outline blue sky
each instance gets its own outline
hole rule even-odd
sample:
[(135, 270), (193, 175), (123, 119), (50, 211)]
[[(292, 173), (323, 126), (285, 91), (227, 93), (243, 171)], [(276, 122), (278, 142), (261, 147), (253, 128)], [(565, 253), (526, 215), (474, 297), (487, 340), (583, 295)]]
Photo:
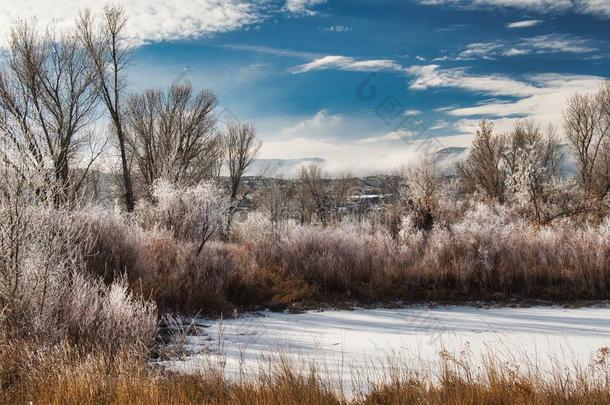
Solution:
[[(125, 0), (120, 2), (131, 16), (131, 35), (139, 40), (130, 77), (134, 89), (169, 86), (174, 80), (189, 80), (197, 89), (211, 88), (219, 95), (221, 112), (255, 124), (263, 143), (262, 158), (324, 158), (330, 171), (348, 169), (358, 174), (387, 171), (428, 148), (468, 145), (475, 125), (482, 118), (496, 119), (498, 130), (508, 130), (516, 119), (528, 117), (560, 127), (563, 105), (572, 93), (594, 91), (601, 80), (610, 74), (610, 0), (277, 0), (196, 0), (186, 3), (176, 0), (148, 3), (143, 0)], [(99, 1), (51, 1), (11, 0), (0, 8), (5, 14), (4, 20), (33, 14), (41, 20), (68, 21), (77, 7), (101, 8)]]

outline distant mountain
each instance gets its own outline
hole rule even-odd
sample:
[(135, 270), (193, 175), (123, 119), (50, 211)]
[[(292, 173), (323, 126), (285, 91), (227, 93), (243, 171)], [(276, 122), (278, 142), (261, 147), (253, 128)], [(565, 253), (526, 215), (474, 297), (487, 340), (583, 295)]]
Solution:
[(281, 175), (286, 176), (291, 176), (297, 173), (298, 168), (304, 165), (317, 165), (322, 166), (325, 164), (325, 160), (320, 158), (312, 157), (313, 158), (291, 159), (258, 159), (254, 161), (248, 172), (249, 175), (256, 175), (262, 171), (265, 171), (267, 176)]
[(448, 156), (461, 155), (465, 153), (470, 148), (466, 147), (446, 147), (435, 152), (434, 154), (438, 156)]
[(439, 150), (434, 153), (432, 159), (438, 164), (445, 165), (449, 165), (467, 158), (469, 147), (448, 147)]

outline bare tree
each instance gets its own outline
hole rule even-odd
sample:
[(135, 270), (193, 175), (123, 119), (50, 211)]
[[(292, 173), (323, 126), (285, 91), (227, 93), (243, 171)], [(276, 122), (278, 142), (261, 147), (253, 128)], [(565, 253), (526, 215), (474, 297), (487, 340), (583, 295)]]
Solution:
[(236, 200), (244, 174), (254, 161), (262, 145), (256, 141), (256, 130), (254, 126), (249, 124), (236, 123), (232, 123), (227, 126), (224, 138), (225, 144), (227, 168), (229, 172), (230, 190), (230, 196), (231, 200)]
[(602, 201), (610, 190), (610, 178), (608, 174), (607, 146), (610, 141), (610, 84), (606, 81), (596, 95), (575, 95), (569, 99), (567, 108), (564, 113), (564, 124), (566, 136), (578, 162), (579, 179), (587, 198), (594, 198)]
[(131, 97), (128, 104), (126, 125), (129, 133), (127, 140), (130, 154), (133, 158), (139, 179), (149, 194), (155, 181), (162, 178), (179, 187), (192, 186), (216, 176), (222, 163), (223, 147), (222, 139), (216, 129), (216, 120), (213, 114), (217, 102), (216, 96), (210, 91), (202, 91), (194, 97), (191, 84), (173, 84), (166, 95), (162, 90), (148, 90), (143, 93)]
[(355, 180), (351, 173), (345, 171), (337, 174), (331, 179), (330, 192), (331, 213), (335, 215), (335, 220), (340, 221), (340, 214), (339, 210), (347, 201), (349, 191), (355, 183)]
[(411, 165), (404, 170), (404, 176), (406, 187), (406, 195), (408, 208), (412, 209), (414, 213), (414, 224), (416, 227), (427, 231), (431, 229), (434, 223), (434, 211), (438, 204), (438, 199), (442, 184), (442, 177), (440, 169), (432, 158), (428, 157), (424, 157)]
[[(256, 139), (256, 130), (253, 125), (241, 123), (231, 123), (227, 125), (224, 138), (227, 170), (228, 168), (230, 199), (231, 203), (228, 214), (227, 229), (226, 236), (228, 236), (234, 214), (252, 190), (253, 185), (244, 190), (239, 198), (238, 197), (242, 183), (243, 176), (255, 160), (262, 146)], [(258, 175), (258, 181), (264, 174), (264, 172)]]
[(303, 195), (303, 203), (306, 207), (306, 211), (308, 210), (316, 213), (318, 219), (322, 222), (323, 226), (326, 226), (328, 218), (327, 219), (328, 207), (331, 204), (328, 197), (326, 184), (321, 168), (316, 165), (311, 165), (307, 166), (302, 166), (299, 170), (298, 174), (299, 182), (301, 186)]
[(290, 204), (295, 193), (294, 183), (277, 178), (268, 186), (261, 190), (260, 194), (258, 197), (262, 209), (269, 215), (269, 219), (272, 225), (275, 234), (278, 234), (282, 223), (289, 215)]
[(126, 85), (126, 70), (129, 59), (130, 47), (125, 36), (127, 17), (123, 9), (119, 7), (106, 6), (99, 20), (94, 17), (89, 9), (79, 15), (77, 22), (77, 30), (81, 41), (86, 50), (95, 75), (95, 82), (102, 101), (106, 107), (112, 123), (112, 128), (117, 140), (121, 162), (125, 204), (128, 211), (132, 211), (135, 204), (130, 168), (127, 157), (126, 139), (124, 123), (124, 109), (123, 104)]
[[(66, 33), (59, 34), (51, 27), (43, 34), (39, 34), (35, 27), (20, 23), (10, 31), (8, 48), (0, 73), (0, 133), (5, 138), (1, 151), (3, 160), (17, 170), (24, 165), (30, 169), (34, 168), (48, 174), (44, 186), (38, 188), (39, 192), (50, 193), (55, 204), (65, 202), (71, 193), (78, 191), (84, 180), (91, 164), (99, 154), (94, 153), (92, 158), (82, 169), (79, 176), (70, 166), (90, 136), (89, 126), (93, 123), (98, 99), (86, 53), (74, 37)], [(24, 181), (29, 177), (24, 175)]]
[(339, 220), (339, 217), (332, 214), (338, 214), (339, 207), (347, 201), (348, 193), (354, 182), (353, 176), (347, 172), (340, 173), (332, 178), (328, 175), (324, 173), (318, 165), (301, 166), (298, 172), (298, 180), (300, 188), (299, 196), (301, 205), (302, 213), (301, 222), (304, 222), (305, 216), (304, 214), (314, 212), (325, 227), (329, 221)]
[(493, 123), (486, 121), (482, 121), (477, 130), (472, 145), (470, 153), (466, 161), (459, 169), (463, 184), (468, 192), (482, 191), (487, 198), (494, 199), (500, 202), (504, 202), (505, 194), (505, 175), (502, 164), (503, 140), (493, 132)]

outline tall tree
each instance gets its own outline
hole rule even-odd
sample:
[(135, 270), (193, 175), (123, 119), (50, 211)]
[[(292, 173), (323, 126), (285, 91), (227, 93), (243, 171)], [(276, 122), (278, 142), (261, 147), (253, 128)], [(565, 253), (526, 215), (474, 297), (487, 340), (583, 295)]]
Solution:
[(482, 121), (479, 126), (475, 134), (470, 153), (466, 161), (459, 169), (465, 188), (470, 191), (482, 191), (487, 198), (496, 200), (500, 202), (504, 202), (505, 194), (505, 175), (502, 165), (503, 142), (501, 138), (495, 135), (493, 128), (493, 123), (486, 121)]
[(149, 193), (156, 180), (162, 178), (179, 187), (196, 185), (202, 181), (216, 177), (222, 164), (223, 148), (222, 138), (216, 129), (216, 120), (213, 113), (217, 103), (216, 95), (210, 91), (202, 91), (194, 96), (191, 84), (173, 84), (167, 94), (160, 90), (152, 89), (131, 97), (128, 104), (126, 125), (129, 133), (127, 140), (129, 148), (129, 155), (133, 157), (138, 178)]
[(322, 224), (326, 227), (327, 221), (327, 214), (328, 196), (325, 181), (322, 170), (318, 165), (310, 165), (308, 166), (303, 166), (299, 169), (298, 176), (303, 195), (303, 202), (308, 206), (308, 210), (315, 212)]
[(607, 195), (610, 187), (610, 178), (603, 175), (607, 170), (606, 150), (610, 141), (610, 99), (610, 84), (606, 81), (596, 95), (587, 95), (577, 94), (569, 99), (567, 108), (564, 113), (564, 124), (566, 136), (577, 160), (580, 182), (587, 196), (602, 199)]
[(124, 123), (124, 95), (126, 87), (126, 70), (129, 59), (130, 49), (125, 33), (127, 17), (123, 9), (119, 7), (105, 6), (101, 18), (95, 18), (89, 9), (79, 15), (77, 22), (78, 33), (82, 43), (86, 50), (95, 75), (95, 82), (102, 100), (108, 112), (119, 149), (122, 172), (122, 184), (126, 209), (132, 212), (135, 202), (130, 167), (127, 156), (126, 139)]
[[(248, 188), (238, 197), (242, 183), (242, 179), (248, 168), (252, 165), (262, 146), (256, 139), (256, 130), (253, 125), (241, 123), (230, 123), (227, 126), (224, 136), (226, 159), (226, 165), (228, 170), (229, 180), (229, 188), (231, 204), (229, 209), (227, 225), (227, 236), (230, 231), (233, 216), (253, 187)], [(257, 177), (261, 178), (264, 173), (262, 173)]]
[(256, 130), (254, 126), (249, 124), (236, 123), (232, 123), (227, 126), (224, 138), (225, 142), (227, 169), (229, 173), (230, 191), (230, 199), (234, 201), (237, 197), (243, 176), (248, 168), (252, 165), (262, 145), (256, 141)]
[(1, 150), (3, 160), (18, 171), (24, 167), (38, 170), (46, 176), (44, 187), (38, 186), (38, 193), (44, 191), (57, 204), (65, 202), (82, 184), (90, 166), (91, 160), (77, 175), (70, 165), (79, 153), (89, 134), (88, 128), (94, 121), (98, 98), (87, 56), (79, 42), (72, 36), (66, 33), (58, 33), (51, 26), (42, 34), (38, 33), (35, 27), (20, 22), (10, 32), (8, 48), (0, 70), (0, 132), (5, 140)]

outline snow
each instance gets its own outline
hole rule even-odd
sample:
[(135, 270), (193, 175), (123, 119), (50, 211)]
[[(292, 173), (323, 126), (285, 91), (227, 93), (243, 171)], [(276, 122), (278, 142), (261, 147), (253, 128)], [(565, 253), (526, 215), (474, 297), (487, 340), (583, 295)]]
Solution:
[(381, 378), (390, 366), (419, 371), (439, 362), (442, 349), (458, 357), (482, 361), (486, 355), (517, 365), (524, 362), (543, 368), (587, 366), (600, 348), (610, 346), (610, 306), (605, 305), (596, 307), (576, 308), (551, 307), (503, 308), (482, 308), (462, 306), (412, 307), (397, 309), (374, 309), (338, 310), (297, 314), (267, 312), (246, 314), (230, 319), (219, 320), (193, 319), (199, 333), (186, 337), (187, 348), (192, 354), (184, 358), (163, 362), (165, 366), (178, 371), (193, 371), (210, 362), (220, 364), (230, 375), (261, 369), (280, 356), (302, 366), (316, 365), (318, 370), (323, 370), (330, 381), (344, 384), (354, 380), (356, 373), (367, 370)]

